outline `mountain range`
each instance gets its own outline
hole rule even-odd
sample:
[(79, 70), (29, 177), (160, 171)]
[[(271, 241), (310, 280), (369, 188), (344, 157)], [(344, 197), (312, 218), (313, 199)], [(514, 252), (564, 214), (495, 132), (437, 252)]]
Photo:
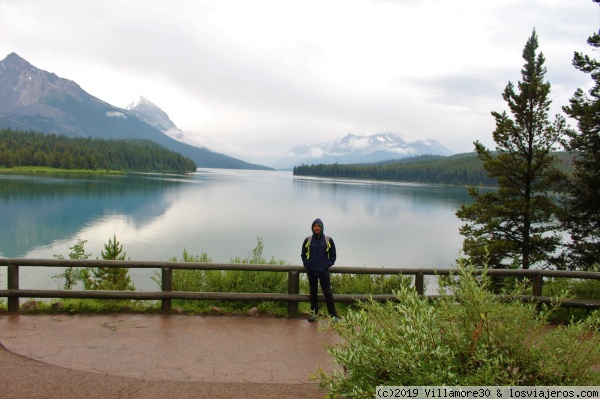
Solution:
[(295, 166), (303, 164), (324, 164), (341, 163), (346, 164), (371, 163), (424, 155), (451, 155), (451, 151), (435, 140), (410, 140), (390, 132), (379, 133), (368, 136), (347, 135), (339, 139), (320, 143), (299, 145), (292, 148), (270, 166), (256, 165), (192, 144), (192, 140), (171, 121), (167, 113), (144, 97), (128, 105), (125, 109), (114, 106), (87, 93), (76, 83), (35, 67), (15, 53), (10, 53), (0, 64), (0, 128), (10, 127), (14, 129), (29, 130), (79, 137), (97, 137), (107, 139), (134, 138), (151, 140), (193, 160), (198, 167), (266, 170), (271, 169), (290, 170)]
[(35, 67), (15, 53), (11, 53), (4, 60), (0, 61), (0, 127), (60, 134), (77, 137), (95, 137), (107, 139), (133, 138), (151, 140), (193, 160), (198, 167), (265, 170), (270, 168), (265, 166), (252, 164), (208, 149), (189, 145), (174, 139), (162, 131), (163, 128), (176, 129), (168, 115), (147, 100), (128, 110), (113, 106), (87, 93), (76, 83)]
[(345, 164), (372, 163), (425, 155), (452, 155), (451, 151), (435, 140), (427, 139), (412, 140), (404, 139), (393, 133), (386, 132), (365, 136), (349, 134), (340, 139), (309, 145), (299, 145), (291, 149), (281, 158), (270, 166), (283, 170), (291, 169), (295, 166), (303, 164), (331, 164), (336, 163)]
[[(451, 151), (436, 141), (431, 139), (410, 140), (402, 138), (394, 133), (386, 132), (365, 136), (360, 136), (349, 134), (337, 140), (307, 145), (299, 145), (287, 151), (285, 155), (269, 166), (279, 170), (291, 170), (295, 166), (303, 164), (325, 164), (340, 163), (344, 164), (373, 163), (423, 155), (452, 155)], [(128, 105), (127, 110), (133, 113), (145, 122), (161, 131), (174, 139), (184, 142), (189, 139), (169, 118), (167, 114), (149, 100), (141, 96), (138, 101)]]

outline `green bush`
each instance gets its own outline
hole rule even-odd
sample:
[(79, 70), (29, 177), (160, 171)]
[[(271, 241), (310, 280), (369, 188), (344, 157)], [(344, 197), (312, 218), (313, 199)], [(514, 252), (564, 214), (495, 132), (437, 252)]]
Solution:
[[(72, 290), (80, 281), (85, 290), (124, 290), (135, 291), (135, 286), (131, 281), (128, 268), (110, 268), (106, 267), (84, 268), (65, 267), (61, 273), (51, 277), (57, 279), (65, 279), (62, 288), (66, 290)], [(123, 246), (117, 241), (116, 234), (104, 246), (105, 250), (101, 251), (101, 255), (104, 260), (125, 260), (127, 255), (123, 251)], [(70, 247), (69, 259), (80, 260), (88, 259), (92, 254), (85, 254), (85, 244), (88, 240), (81, 240), (79, 237), (77, 243)], [(65, 259), (63, 255), (59, 254), (54, 254), (55, 259)]]
[(554, 308), (538, 310), (535, 305), (496, 297), (489, 291), (487, 275), (475, 276), (471, 267), (462, 265), (458, 267), (459, 278), (441, 290), (442, 298), (435, 302), (420, 298), (414, 289), (404, 286), (395, 292), (397, 301), (382, 303), (371, 301), (362, 302), (357, 310), (349, 310), (343, 319), (332, 326), (345, 342), (328, 349), (337, 364), (336, 370), (329, 374), (320, 369), (317, 376), (323, 389), (327, 390), (326, 398), (373, 398), (376, 385), (428, 385), (473, 386), (508, 385), (599, 385), (600, 373), (592, 370), (592, 366), (600, 364), (600, 313), (595, 312), (584, 321), (549, 329), (547, 319)]
[[(331, 283), (333, 294), (363, 294), (367, 295), (386, 294), (391, 294), (402, 287), (409, 287), (412, 283), (412, 277), (399, 275), (380, 275), (358, 274), (339, 274), (331, 273)], [(337, 310), (343, 314), (348, 309), (356, 309), (359, 307), (354, 303), (336, 303)], [(306, 290), (301, 292), (309, 293), (308, 282), (306, 278), (306, 287), (300, 286)]]
[[(555, 297), (563, 295), (568, 298), (575, 299), (584, 299), (596, 301), (600, 301), (600, 280), (582, 279), (576, 279), (556, 278), (545, 282), (543, 288), (543, 296)], [(590, 310), (586, 309), (572, 308), (560, 308), (550, 316), (550, 320), (563, 323), (579, 320), (583, 320), (589, 316)]]
[[(187, 270), (175, 269), (173, 273), (173, 291), (208, 292), (266, 293), (287, 293), (287, 273), (279, 272), (226, 270)], [(242, 301), (191, 300), (175, 300), (173, 305), (188, 311), (203, 313), (209, 311), (216, 306), (224, 312), (231, 311), (240, 311), (247, 310), (253, 307), (258, 307), (260, 311), (278, 314), (285, 314), (287, 310), (287, 302)], [(262, 257), (264, 246), (262, 238), (257, 238), (257, 245), (246, 258), (232, 258), (230, 263), (285, 265), (286, 261), (273, 259), (267, 260)], [(209, 263), (213, 260), (205, 253), (199, 255), (190, 255), (185, 248), (180, 262), (202, 262)], [(153, 279), (160, 287), (160, 277), (157, 273)], [(178, 261), (176, 256), (169, 261)]]
[(555, 278), (557, 279), (552, 279), (544, 283), (543, 290), (543, 295), (548, 296), (559, 296), (564, 292), (566, 292), (569, 298), (578, 299), (586, 299), (600, 301), (600, 280), (582, 279), (577, 279)]
[(380, 275), (358, 274), (331, 274), (331, 283), (334, 293), (341, 294), (391, 294), (394, 290), (398, 290), (402, 287), (409, 287), (412, 283), (412, 277), (399, 275)]

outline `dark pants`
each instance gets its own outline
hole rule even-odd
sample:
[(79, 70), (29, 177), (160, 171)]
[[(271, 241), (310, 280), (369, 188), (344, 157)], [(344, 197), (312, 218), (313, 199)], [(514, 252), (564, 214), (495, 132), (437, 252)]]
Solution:
[(310, 291), (310, 297), (311, 309), (315, 314), (318, 313), (319, 308), (318, 299), (318, 285), (320, 280), (321, 288), (326, 301), (327, 309), (331, 317), (336, 316), (337, 318), (337, 313), (335, 308), (333, 295), (331, 289), (330, 276), (331, 275), (327, 274), (322, 276), (308, 276)]

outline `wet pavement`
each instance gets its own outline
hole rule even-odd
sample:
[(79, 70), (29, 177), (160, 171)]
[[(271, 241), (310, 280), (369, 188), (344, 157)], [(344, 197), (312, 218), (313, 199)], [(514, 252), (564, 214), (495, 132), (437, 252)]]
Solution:
[(323, 328), (322, 323), (309, 323), (304, 319), (230, 316), (146, 315), (117, 314), (109, 315), (0, 315), (0, 342), (7, 351), (46, 365), (77, 372), (157, 382), (203, 383), (220, 385), (253, 384), (286, 384), (303, 385), (319, 393), (317, 382), (308, 377), (317, 371), (318, 366), (329, 372), (333, 370), (332, 358), (326, 351), (326, 347), (340, 341), (330, 328)]

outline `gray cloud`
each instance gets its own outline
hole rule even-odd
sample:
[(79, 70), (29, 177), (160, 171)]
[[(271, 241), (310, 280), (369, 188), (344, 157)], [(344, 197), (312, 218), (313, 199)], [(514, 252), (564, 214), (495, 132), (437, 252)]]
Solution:
[[(219, 143), (231, 153), (252, 154), (265, 159), (282, 153), (297, 144), (308, 144), (340, 137), (346, 133), (365, 134), (387, 131), (432, 138), (457, 151), (471, 150), (473, 141), (494, 130), (490, 111), (503, 108), (501, 94), (507, 82), (520, 79), (521, 51), (534, 26), (538, 33), (557, 107), (589, 79), (571, 66), (573, 50), (587, 50), (585, 40), (598, 26), (597, 5), (577, 2), (504, 1), (484, 2), (472, 0), (457, 2), (406, 0), (310, 1), (297, 8), (277, 2), (159, 1), (10, 1), (0, 0), (0, 52), (16, 52), (38, 67), (75, 81), (92, 94), (121, 107), (143, 94), (172, 116), (175, 123), (186, 127), (186, 134), (202, 134), (204, 142)], [(107, 83), (108, 76), (120, 80)]]

